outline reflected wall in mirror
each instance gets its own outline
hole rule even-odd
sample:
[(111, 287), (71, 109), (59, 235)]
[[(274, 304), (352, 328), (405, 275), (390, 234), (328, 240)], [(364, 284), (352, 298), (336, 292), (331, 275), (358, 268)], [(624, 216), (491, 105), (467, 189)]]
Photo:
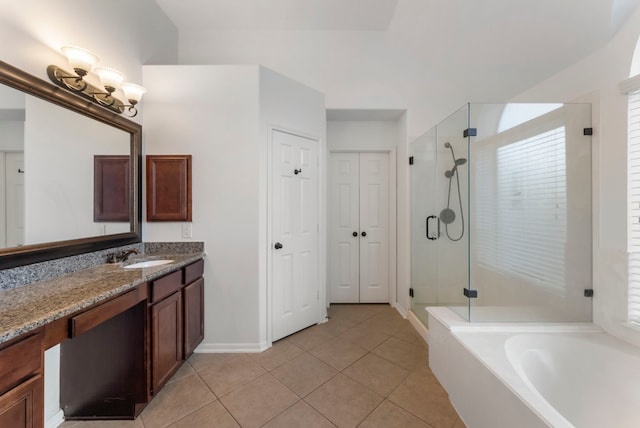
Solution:
[[(106, 110), (64, 90), (0, 62), (0, 268), (12, 267), (131, 243), (140, 242), (140, 172), (141, 126)], [(120, 196), (120, 205), (128, 209), (128, 213), (107, 220), (95, 217), (94, 162), (97, 157), (108, 157), (130, 159), (128, 174), (118, 185), (106, 186), (126, 193)]]

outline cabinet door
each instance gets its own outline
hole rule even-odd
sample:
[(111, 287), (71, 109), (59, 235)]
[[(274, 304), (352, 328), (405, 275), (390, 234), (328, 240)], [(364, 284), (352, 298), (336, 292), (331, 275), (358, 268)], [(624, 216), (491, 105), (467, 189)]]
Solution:
[(151, 306), (152, 330), (152, 392), (155, 394), (160, 388), (179, 367), (182, 363), (183, 357), (183, 339), (182, 334), (183, 330), (182, 309), (182, 292), (176, 292), (165, 299)]
[(184, 341), (184, 354), (185, 359), (191, 355), (196, 347), (204, 339), (204, 279), (200, 278), (184, 288), (184, 330), (185, 334)]
[(39, 428), (43, 426), (44, 391), (42, 375), (38, 375), (0, 396), (0, 427), (23, 428)]
[(191, 155), (148, 155), (146, 159), (147, 221), (183, 221), (190, 222), (192, 218), (191, 165)]

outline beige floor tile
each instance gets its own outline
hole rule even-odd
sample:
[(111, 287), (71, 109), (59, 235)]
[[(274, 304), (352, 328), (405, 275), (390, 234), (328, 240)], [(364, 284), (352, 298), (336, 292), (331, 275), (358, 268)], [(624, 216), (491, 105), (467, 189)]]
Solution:
[(397, 338), (416, 345), (427, 347), (425, 340), (417, 333), (414, 327), (409, 324), (401, 328), (392, 335)]
[(299, 398), (291, 391), (269, 374), (265, 374), (237, 390), (221, 398), (222, 403), (243, 428), (259, 427), (295, 403)]
[(312, 349), (310, 353), (338, 370), (342, 370), (344, 369), (362, 357), (367, 353), (367, 350), (339, 337), (333, 340), (324, 343)]
[(403, 367), (409, 370), (416, 370), (416, 369), (428, 366), (428, 356), (427, 349), (424, 347), (412, 344), (394, 337), (391, 337), (373, 350), (372, 352), (377, 355)]
[(321, 413), (328, 419), (339, 427), (355, 427), (375, 408), (383, 401), (382, 397), (344, 375), (339, 374), (306, 397), (305, 401)]
[(368, 327), (389, 335), (392, 335), (402, 328), (410, 325), (409, 321), (405, 320), (398, 314), (384, 314), (380, 315), (377, 315), (365, 321), (365, 323)]
[(296, 346), (306, 351), (307, 351), (313, 348), (334, 338), (334, 336), (320, 328), (316, 325), (308, 328), (288, 337), (286, 340)]
[(357, 325), (358, 323), (346, 317), (332, 317), (326, 322), (317, 326), (317, 328), (326, 332), (335, 337), (347, 330)]
[(387, 428), (391, 427), (414, 428), (431, 428), (425, 422), (390, 402), (386, 400), (381, 404), (357, 427), (362, 428)]
[(233, 357), (238, 354), (226, 354), (222, 353), (218, 354), (210, 353), (194, 353), (187, 361), (196, 371), (200, 371), (206, 369), (209, 365), (214, 364), (220, 364), (220, 362), (229, 358)]
[(298, 395), (304, 397), (338, 373), (336, 369), (327, 364), (308, 353), (304, 353), (295, 359), (285, 364), (271, 372), (273, 376)]
[(305, 428), (334, 428), (335, 426), (318, 412), (301, 399), (300, 401), (283, 412), (267, 424), (262, 427), (265, 428), (300, 428), (302, 425)]
[(268, 371), (272, 370), (293, 359), (305, 351), (288, 341), (279, 341), (274, 343), (272, 347), (265, 351), (260, 353), (251, 354), (248, 356)]
[(191, 375), (167, 385), (155, 396), (140, 416), (146, 428), (159, 428), (164, 427), (178, 420), (205, 405), (215, 400), (215, 396), (207, 387), (198, 376)]
[(409, 375), (409, 371), (399, 366), (373, 354), (368, 354), (354, 363), (342, 372), (348, 376), (371, 389), (377, 393), (385, 397), (389, 395)]
[(185, 362), (178, 370), (169, 380), (168, 383), (171, 383), (181, 379), (185, 377), (196, 373), (192, 366), (190, 364), (186, 363)]
[(363, 323), (342, 333), (339, 337), (344, 339), (354, 344), (370, 351), (374, 349), (392, 336), (370, 327)]
[(249, 357), (241, 353), (230, 358), (225, 359), (218, 362), (209, 364), (208, 367), (199, 372), (200, 377), (211, 389), (215, 393), (218, 398), (244, 385), (266, 373), (266, 371)]
[(330, 312), (330, 316), (340, 318), (342, 317), (347, 318), (357, 323), (360, 323), (373, 317), (376, 315), (376, 311), (372, 310), (368, 308), (364, 305), (331, 305)]
[(390, 401), (423, 420), (435, 428), (451, 428), (456, 421), (458, 416), (451, 404), (445, 391), (428, 369), (422, 369), (410, 374), (400, 386), (393, 391), (388, 398)]
[(134, 420), (101, 421), (66, 421), (58, 427), (61, 428), (145, 428), (139, 417), (138, 419)]
[(240, 426), (220, 403), (218, 400), (201, 408), (170, 425), (169, 428), (239, 428)]

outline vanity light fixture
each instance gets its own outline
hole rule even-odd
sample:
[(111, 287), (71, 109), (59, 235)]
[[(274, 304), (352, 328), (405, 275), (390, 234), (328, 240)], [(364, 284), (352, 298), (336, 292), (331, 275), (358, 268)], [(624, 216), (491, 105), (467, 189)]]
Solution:
[[(136, 106), (140, 101), (146, 89), (141, 86), (131, 83), (123, 83), (125, 76), (117, 70), (106, 67), (95, 67), (99, 60), (98, 56), (89, 50), (75, 46), (63, 46), (60, 51), (67, 57), (70, 66), (75, 72), (69, 72), (55, 65), (50, 65), (47, 69), (47, 73), (52, 82), (100, 105), (116, 113), (134, 117), (138, 112)], [(97, 75), (103, 88), (97, 87), (88, 82), (86, 77), (92, 73)], [(114, 94), (121, 91), (128, 103), (123, 102)]]

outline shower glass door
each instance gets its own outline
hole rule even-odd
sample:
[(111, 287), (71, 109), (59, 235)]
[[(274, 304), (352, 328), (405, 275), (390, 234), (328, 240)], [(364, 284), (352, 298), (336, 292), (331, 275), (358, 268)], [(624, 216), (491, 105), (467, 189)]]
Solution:
[(427, 325), (425, 306), (449, 306), (464, 319), (469, 320), (469, 301), (462, 292), (469, 285), (468, 182), (468, 140), (464, 132), (468, 128), (469, 106), (465, 106), (413, 142), (411, 149), (413, 164), (411, 168), (412, 250), (411, 277), (413, 293), (412, 311)]

